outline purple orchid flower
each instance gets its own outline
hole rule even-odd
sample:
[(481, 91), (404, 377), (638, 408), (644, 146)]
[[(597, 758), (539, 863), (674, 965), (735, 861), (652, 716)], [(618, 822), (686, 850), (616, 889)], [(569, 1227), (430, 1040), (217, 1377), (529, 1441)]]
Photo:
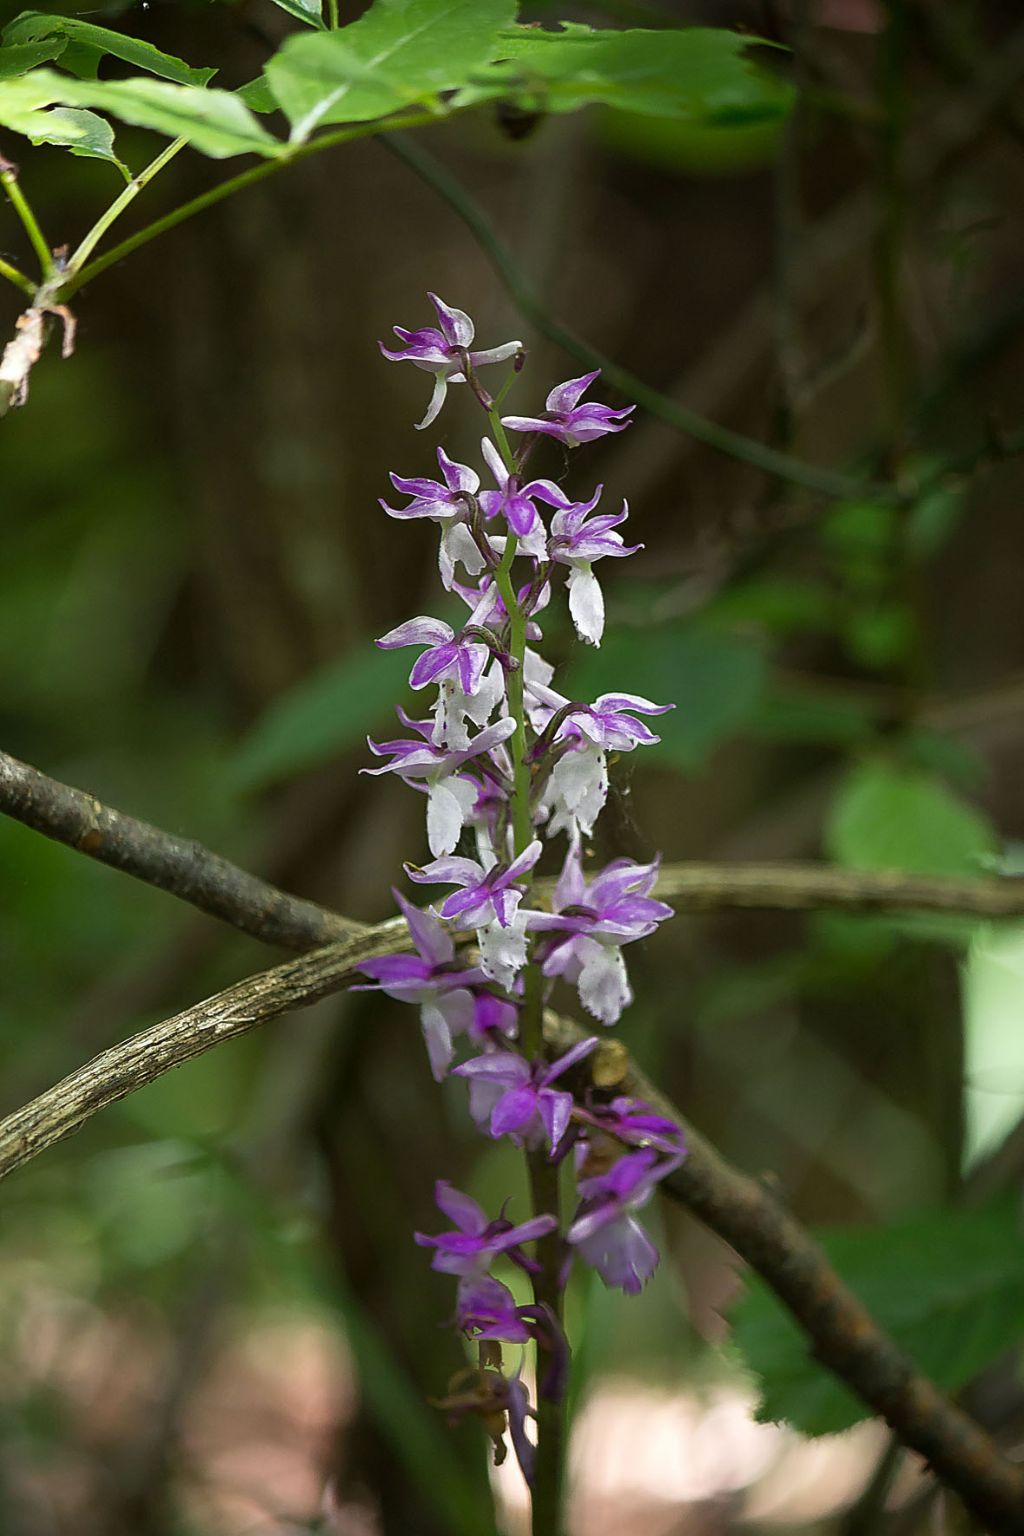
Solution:
[(551, 506), (561, 509), (568, 509), (572, 504), (556, 484), (548, 479), (536, 479), (524, 485), (517, 473), (509, 472), (494, 445), (485, 436), (481, 443), (482, 452), (498, 487), (497, 491), (483, 491), (478, 499), (485, 516), (490, 519), (498, 515), (504, 516), (511, 530), (520, 538), (526, 538), (537, 529), (540, 521), (534, 500), (539, 499)]
[(655, 1246), (633, 1213), (648, 1203), (658, 1182), (674, 1170), (682, 1160), (682, 1152), (660, 1162), (653, 1148), (625, 1154), (606, 1173), (578, 1179), (582, 1204), (567, 1234), (567, 1242), (597, 1271), (608, 1286), (621, 1288), (626, 1294), (637, 1294), (657, 1267), (659, 1255)]
[(479, 861), (459, 856), (438, 858), (422, 868), (405, 864), (406, 871), (413, 882), (425, 884), (451, 883), (464, 888), (449, 895), (441, 905), (441, 917), (460, 920), (460, 925), (469, 928), (482, 928), (493, 922), (504, 928), (510, 927), (524, 893), (516, 885), (538, 861), (542, 847), (540, 840), (534, 840), (510, 864), (496, 863), (487, 871)]
[(481, 641), (459, 636), (446, 622), (426, 616), (419, 616), (396, 627), (375, 642), (380, 649), (389, 649), (418, 644), (428, 647), (414, 664), (409, 677), (410, 685), (416, 690), (450, 677), (457, 682), (465, 695), (472, 696), (478, 691), (490, 654), (490, 647)]
[(471, 576), (478, 575), (485, 567), (484, 555), (474, 539), (469, 527), (472, 501), (481, 481), (473, 469), (449, 459), (441, 446), (436, 452), (444, 483), (424, 478), (404, 478), (392, 473), (390, 478), (396, 490), (412, 498), (405, 508), (394, 508), (381, 498), (380, 505), (389, 516), (401, 520), (426, 518), (440, 524), (442, 528), (438, 560), (442, 584), (450, 591), (454, 578), (455, 565), (460, 561)]
[(615, 1024), (632, 997), (620, 946), (650, 935), (660, 922), (673, 915), (672, 907), (649, 896), (658, 876), (659, 861), (644, 866), (627, 859), (614, 860), (589, 884), (583, 879), (580, 843), (572, 841), (553, 898), (553, 912), (531, 912), (528, 921), (529, 930), (564, 934), (547, 951), (542, 966), (545, 976), (561, 976), (577, 985), (580, 1001), (588, 1011), (606, 1025)]
[(469, 1080), (470, 1111), (478, 1128), (496, 1139), (508, 1134), (516, 1145), (535, 1147), (546, 1138), (553, 1155), (557, 1153), (569, 1128), (574, 1102), (572, 1093), (551, 1086), (561, 1075), (593, 1052), (599, 1043), (595, 1037), (578, 1043), (550, 1065), (542, 1060), (531, 1062), (512, 1052), (490, 1054), (467, 1061), (453, 1070)]
[(473, 780), (460, 778), (457, 769), (474, 760), (485, 766), (491, 753), (515, 731), (514, 721), (505, 718), (481, 730), (464, 749), (454, 750), (437, 745), (432, 739), (432, 722), (411, 720), (401, 708), (397, 712), (403, 725), (419, 735), (378, 743), (367, 737), (369, 748), (378, 757), (390, 756), (391, 761), (377, 768), (362, 768), (361, 772), (372, 776), (395, 772), (407, 783), (426, 792), (428, 796), (427, 817), (428, 844), (435, 857), (450, 854), (457, 845), (463, 827), (473, 814), (478, 799), (478, 788)]
[(486, 990), (474, 992), (474, 1016), (467, 1032), (472, 1041), (485, 1049), (501, 1049), (500, 1042), (516, 1038), (518, 1032), (518, 1008), (515, 1003)]
[(489, 1222), (484, 1211), (472, 1198), (457, 1190), (448, 1181), (440, 1180), (435, 1185), (435, 1201), (442, 1213), (453, 1222), (455, 1230), (432, 1236), (417, 1232), (413, 1236), (418, 1246), (434, 1248), (432, 1269), (466, 1279), (484, 1276), (499, 1256), (506, 1255), (522, 1267), (529, 1269), (534, 1265), (519, 1251), (522, 1244), (544, 1236), (557, 1228), (557, 1219), (552, 1215), (539, 1215), (515, 1226), (503, 1216)]
[(476, 1001), (471, 989), (487, 980), (478, 967), (460, 967), (455, 961), (455, 945), (450, 933), (433, 913), (416, 908), (397, 891), (392, 892), (407, 923), (418, 954), (399, 954), (370, 958), (355, 968), (371, 978), (375, 986), (357, 986), (351, 990), (380, 990), (399, 1001), (420, 1005), (423, 1034), (433, 1075), (438, 1082), (446, 1076), (454, 1055), (453, 1034), (474, 1032), (476, 1021)]
[[(508, 620), (508, 613), (498, 585), (492, 574), (486, 571), (475, 586), (454, 582), (453, 589), (460, 595), (471, 611), (470, 624), (500, 631)], [(535, 641), (542, 638), (542, 632), (531, 617), (546, 608), (551, 596), (551, 584), (546, 581), (539, 585), (535, 580), (522, 584), (516, 594), (518, 604), (531, 616), (526, 626), (526, 637)], [(500, 554), (505, 548), (505, 539), (500, 537), (493, 540), (494, 549)], [(539, 540), (540, 553), (543, 554), (544, 542), (542, 536)], [(524, 552), (524, 543), (520, 541), (520, 551)]]
[(599, 645), (603, 634), (605, 615), (603, 592), (592, 568), (593, 561), (609, 556), (624, 557), (643, 549), (642, 543), (629, 547), (614, 529), (628, 517), (628, 506), (624, 499), (622, 509), (618, 514), (605, 514), (586, 521), (600, 499), (604, 487), (599, 486), (589, 502), (570, 505), (556, 512), (552, 520), (548, 549), (548, 558), (569, 566), (568, 595), (570, 612), (579, 637), (587, 643)]
[(552, 741), (568, 748), (556, 760), (541, 795), (538, 810), (549, 818), (548, 836), (565, 829), (572, 840), (591, 835), (593, 826), (606, 801), (608, 789), (607, 753), (613, 751), (622, 752), (660, 740), (645, 724), (633, 718), (634, 713), (661, 713), (675, 706), (659, 706), (640, 696), (622, 693), (601, 695), (594, 705), (573, 704), (543, 682), (526, 677), (525, 686), (530, 724), (541, 734), (544, 748)]
[(673, 1155), (684, 1149), (682, 1129), (668, 1117), (659, 1114), (643, 1101), (627, 1096), (618, 1096), (609, 1104), (593, 1105), (580, 1111), (581, 1115), (598, 1130), (620, 1142), (636, 1147), (653, 1149), (664, 1154)]
[(377, 343), (384, 357), (391, 361), (411, 361), (418, 367), (435, 374), (434, 389), (426, 414), (416, 428), (421, 431), (434, 421), (442, 408), (449, 384), (466, 383), (466, 367), (474, 371), (483, 366), (508, 360), (523, 348), (518, 339), (487, 350), (469, 351), (476, 328), (468, 315), (446, 305), (436, 294), (428, 293), (437, 316), (438, 326), (411, 331), (399, 326), (392, 327), (402, 346), (391, 351), (381, 342)]
[(622, 692), (601, 694), (592, 705), (571, 703), (552, 689), (534, 685), (530, 688), (535, 703), (546, 705), (550, 711), (548, 718), (561, 711), (563, 717), (554, 730), (554, 741), (570, 743), (574, 747), (596, 746), (604, 751), (627, 752), (639, 745), (657, 744), (661, 738), (633, 716), (639, 714), (661, 714), (676, 708), (673, 704), (660, 706), (642, 696)]
[(477, 1340), (491, 1339), (511, 1343), (527, 1343), (533, 1335), (530, 1326), (507, 1286), (487, 1274), (470, 1276), (461, 1281), (458, 1289), (456, 1323), (459, 1328)]
[(623, 419), (633, 413), (634, 405), (617, 409), (596, 403), (578, 404), (580, 398), (600, 373), (599, 369), (556, 386), (547, 396), (545, 416), (536, 418), (512, 416), (502, 418), (502, 425), (515, 431), (539, 433), (555, 437), (570, 448), (608, 434), (624, 430), (630, 423)]
[(568, 1382), (569, 1350), (563, 1329), (549, 1306), (545, 1304), (516, 1305), (513, 1295), (503, 1284), (490, 1276), (460, 1280), (458, 1293), (456, 1325), (475, 1341), (492, 1340), (511, 1343), (525, 1343), (534, 1338), (547, 1364), (537, 1384), (540, 1398), (556, 1402), (563, 1400)]

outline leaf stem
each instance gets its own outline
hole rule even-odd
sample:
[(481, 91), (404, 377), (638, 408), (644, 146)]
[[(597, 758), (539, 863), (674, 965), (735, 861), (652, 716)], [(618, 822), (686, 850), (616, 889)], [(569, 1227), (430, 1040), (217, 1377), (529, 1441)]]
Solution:
[(187, 138), (181, 137), (172, 142), (136, 176), (129, 179), (128, 184), (88, 231), (70, 258), (67, 269), (69, 273), (75, 273), (82, 267), (103, 236), (140, 193), (159, 173), (187, 143)]
[(36, 287), (29, 278), (16, 267), (0, 257), (0, 275), (17, 287), (29, 297), (34, 298), (36, 291)]
[(17, 171), (9, 162), (0, 161), (0, 181), (25, 230), (39, 260), (44, 282), (51, 277), (54, 268), (53, 255), (31, 207), (20, 188)]
[(328, 0), (329, 26), (331, 30), (337, 30), (340, 24), (338, 0)]
[(377, 136), (404, 128), (424, 126), (438, 121), (438, 113), (415, 109), (386, 121), (352, 125), (324, 134), (308, 143), (296, 146), (280, 156), (265, 161), (221, 183), (151, 223), (75, 273), (68, 282), (61, 285), (60, 298), (68, 298), (84, 284), (157, 237), (238, 192), (319, 151), (362, 138)]

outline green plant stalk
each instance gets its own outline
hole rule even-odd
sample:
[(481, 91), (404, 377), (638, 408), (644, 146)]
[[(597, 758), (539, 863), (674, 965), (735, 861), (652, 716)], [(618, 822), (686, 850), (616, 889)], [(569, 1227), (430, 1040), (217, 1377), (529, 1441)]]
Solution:
[(130, 179), (128, 185), (92, 226), (69, 259), (67, 269), (68, 273), (75, 273), (83, 266), (99, 242), (114, 223), (142, 191), (179, 152), (189, 142), (183, 137), (173, 141), (136, 176)]
[(0, 257), (0, 277), (4, 278), (18, 288), (30, 298), (34, 298), (36, 291), (36, 287), (28, 277), (12, 264)]
[(379, 121), (349, 126), (327, 133), (308, 143), (294, 147), (278, 157), (263, 161), (248, 170), (226, 180), (146, 226), (73, 274), (69, 280), (61, 284), (58, 294), (59, 299), (68, 299), (84, 284), (154, 239), (229, 197), (318, 152), (341, 144), (406, 128), (425, 126), (442, 120), (436, 112), (415, 109), (383, 123)]
[(12, 169), (0, 170), (0, 181), (26, 232), (39, 260), (44, 282), (51, 277), (54, 268), (53, 255), (30, 205), (21, 190), (16, 172)]
[[(511, 571), (517, 548), (517, 537), (511, 530), (495, 578), (510, 620), (509, 653), (517, 665), (507, 675), (508, 708), (516, 727), (509, 743), (513, 764), (511, 811), (514, 850), (517, 855), (534, 839), (530, 811), (531, 775), (527, 754), (524, 679), (527, 617), (517, 599)], [(543, 1399), (537, 1390), (537, 1453), (532, 1495), (532, 1536), (560, 1536), (562, 1525), (562, 1491), (564, 1476), (566, 1425), (566, 1403)], [(528, 962), (523, 972), (524, 995), (520, 1015), (519, 1045), (529, 1061), (543, 1054), (542, 1015), (542, 976), (536, 963)], [(559, 1283), (560, 1241), (558, 1229), (537, 1243), (537, 1258), (542, 1268), (533, 1278), (534, 1302), (549, 1307), (561, 1326), (563, 1306)], [(552, 1214), (560, 1221), (559, 1173), (541, 1146), (526, 1154), (533, 1215)], [(490, 428), (507, 470), (513, 474), (517, 466), (495, 404), (488, 411)], [(541, 1375), (538, 1349), (538, 1382)]]
[(337, 30), (340, 24), (339, 19), (339, 9), (338, 0), (328, 0), (329, 26), (331, 30)]

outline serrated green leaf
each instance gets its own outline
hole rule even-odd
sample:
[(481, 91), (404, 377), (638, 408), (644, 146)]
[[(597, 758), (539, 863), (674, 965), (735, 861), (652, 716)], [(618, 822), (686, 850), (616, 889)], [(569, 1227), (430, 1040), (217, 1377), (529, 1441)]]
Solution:
[(362, 741), (366, 734), (393, 715), (394, 704), (406, 693), (409, 657), (401, 651), (382, 651), (368, 645), (310, 676), (276, 701), (242, 741), (231, 769), (232, 782), (247, 789), (285, 778), (332, 758)]
[(323, 28), (322, 0), (272, 0), (276, 5), (294, 18), (318, 28)]
[(283, 147), (259, 124), (244, 104), (233, 93), (142, 78), (113, 82), (80, 81), (41, 68), (14, 80), (0, 81), (0, 124), (31, 137), (35, 129), (24, 125), (43, 109), (54, 106), (97, 108), (131, 124), (173, 137), (185, 137), (195, 148), (216, 159), (244, 153), (257, 153), (268, 157), (279, 153)]
[(272, 91), (292, 125), (292, 141), (303, 141), (319, 125), (372, 120), (416, 103), (429, 103), (442, 92), (464, 86), (471, 73), (495, 56), (498, 32), (515, 18), (515, 0), (376, 0), (363, 17), (338, 30), (290, 37), (265, 68)]
[(791, 88), (748, 59), (747, 50), (758, 40), (721, 29), (595, 30), (583, 25), (565, 23), (557, 33), (523, 25), (502, 35), (502, 50), (459, 98), (460, 106), (508, 95), (534, 108), (555, 112), (570, 111), (591, 103), (603, 103), (629, 112), (731, 126), (778, 120), (789, 108)]
[(825, 833), (826, 848), (836, 861), (850, 868), (867, 870), (898, 869), (940, 875), (976, 875), (983, 872), (983, 861), (996, 852), (997, 838), (985, 815), (952, 793), (937, 776), (921, 770), (901, 767), (888, 761), (874, 760), (858, 764), (847, 775), (832, 805)]
[(599, 650), (580, 650), (572, 660), (565, 687), (569, 697), (590, 701), (603, 692), (627, 690), (651, 698), (655, 703), (675, 703), (674, 711), (648, 721), (662, 739), (660, 745), (644, 749), (644, 760), (660, 759), (689, 770), (699, 767), (716, 746), (749, 723), (761, 699), (766, 677), (766, 664), (760, 648), (751, 641), (693, 624), (667, 624), (638, 629), (619, 628), (608, 633)]
[(43, 58), (56, 59), (68, 43), (74, 45), (78, 53), (63, 60), (70, 68), (72, 56), (77, 58), (79, 68), (75, 71), (95, 75), (94, 63), (107, 54), (137, 68), (180, 85), (205, 86), (216, 73), (214, 69), (192, 68), (183, 61), (156, 48), (152, 44), (79, 19), (28, 11), (20, 14), (4, 30), (2, 35), (4, 44), (54, 44), (56, 50)]
[[(831, 1263), (889, 1335), (942, 1390), (955, 1391), (1024, 1338), (1024, 1244), (1016, 1208), (1011, 1203), (982, 1212), (939, 1211), (891, 1226), (842, 1230), (820, 1236)], [(761, 1282), (751, 1276), (746, 1294), (733, 1315), (734, 1341), (761, 1383), (760, 1421), (786, 1422), (810, 1436), (839, 1432), (870, 1416), (869, 1410), (810, 1356), (807, 1338)]]

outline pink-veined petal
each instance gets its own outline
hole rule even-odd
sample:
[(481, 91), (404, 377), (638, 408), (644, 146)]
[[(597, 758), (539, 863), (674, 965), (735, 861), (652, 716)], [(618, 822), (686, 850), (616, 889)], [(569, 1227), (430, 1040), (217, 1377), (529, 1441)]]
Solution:
[(579, 377), (566, 381), (552, 389), (546, 400), (546, 407), (549, 412), (565, 413), (572, 410), (588, 387), (600, 376), (600, 368)]
[(403, 623), (376, 640), (376, 645), (382, 649), (398, 648), (414, 644), (423, 644), (433, 646), (452, 641), (454, 632), (449, 624), (429, 616), (421, 615)]
[(475, 328), (473, 322), (465, 312), (447, 305), (436, 294), (429, 292), (428, 296), (436, 312), (440, 329), (449, 345), (468, 349), (475, 335)]

